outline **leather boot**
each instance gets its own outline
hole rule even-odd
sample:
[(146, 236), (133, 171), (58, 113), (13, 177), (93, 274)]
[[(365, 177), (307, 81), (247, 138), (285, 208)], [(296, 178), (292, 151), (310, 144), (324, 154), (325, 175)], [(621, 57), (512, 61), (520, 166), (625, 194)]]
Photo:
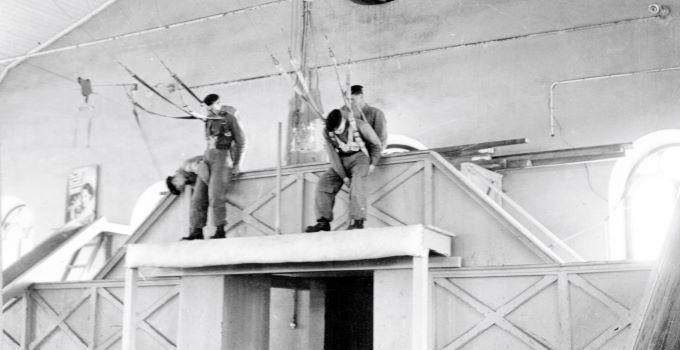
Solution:
[(192, 228), (189, 235), (186, 237), (182, 237), (181, 240), (193, 240), (200, 239), (200, 240), (204, 239), (202, 228)]
[(209, 238), (211, 239), (217, 239), (226, 238), (226, 234), (224, 229), (224, 225), (221, 225), (216, 227), (216, 230), (214, 235)]
[(359, 229), (363, 229), (364, 227), (364, 220), (353, 220), (348, 227), (347, 230)]
[(308, 226), (305, 231), (305, 232), (309, 233), (311, 232), (330, 231), (330, 221), (324, 218), (321, 218), (317, 220), (317, 224), (312, 226)]

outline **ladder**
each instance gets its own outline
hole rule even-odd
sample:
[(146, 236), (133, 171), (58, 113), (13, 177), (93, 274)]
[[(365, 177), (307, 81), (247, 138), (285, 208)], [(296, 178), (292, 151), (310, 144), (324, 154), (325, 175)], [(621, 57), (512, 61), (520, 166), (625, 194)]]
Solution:
[[(81, 280), (86, 277), (86, 273), (91, 270), (96, 258), (101, 250), (103, 251), (104, 257), (104, 261), (106, 261), (111, 257), (112, 243), (112, 235), (107, 232), (102, 232), (89, 242), (74, 252), (65, 268), (60, 281), (68, 281), (75, 269), (81, 271), (77, 279)], [(90, 250), (86, 260), (82, 261), (87, 250)]]

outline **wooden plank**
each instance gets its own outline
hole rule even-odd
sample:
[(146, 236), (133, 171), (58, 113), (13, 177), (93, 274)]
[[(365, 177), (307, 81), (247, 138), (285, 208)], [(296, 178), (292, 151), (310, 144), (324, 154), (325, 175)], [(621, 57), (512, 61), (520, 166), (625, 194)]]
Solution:
[(316, 350), (324, 349), (325, 331), (325, 302), (326, 298), (325, 291), (325, 286), (323, 282), (318, 280), (310, 281), (309, 290), (310, 288), (309, 301), (309, 316), (308, 339), (309, 349)]
[(611, 310), (617, 314), (618, 316), (628, 320), (629, 323), (632, 319), (632, 312), (627, 308), (597, 288), (581, 277), (571, 273), (568, 277), (569, 281), (574, 285), (577, 286), (590, 295), (605, 305)]
[(35, 315), (33, 307), (35, 307), (31, 301), (31, 289), (25, 290), (23, 295), (24, 305), (23, 304), (24, 309), (23, 330), (21, 338), (22, 350), (29, 350), (30, 347), (31, 337), (33, 330), (33, 326), (35, 323)]
[[(92, 287), (107, 288), (124, 287), (125, 281), (123, 280), (93, 280), (89, 281), (56, 282), (41, 283), (32, 285), (31, 290), (70, 289), (87, 288)], [(138, 286), (142, 287), (151, 286), (169, 286), (178, 285), (182, 282), (179, 278), (171, 277), (154, 277), (153, 279), (149, 279), (138, 281)]]
[(625, 156), (625, 151), (631, 147), (632, 143), (624, 143), (620, 144), (616, 144), (555, 150), (524, 153), (500, 156), (495, 156), (488, 160), (474, 160), (472, 162), (488, 169), (497, 171), (535, 167), (575, 164), (597, 161), (602, 161), (614, 159)]
[(505, 203), (511, 207), (532, 225), (538, 229), (548, 240), (558, 246), (567, 253), (568, 253), (573, 261), (581, 262), (586, 261), (580, 255), (562, 240), (530, 214), (511, 198), (502, 191), (502, 190), (495, 186), (483, 176), (475, 165), (468, 168), (477, 173), (481, 180), (485, 182), (488, 189), (495, 192), (502, 200)]
[[(383, 270), (398, 269), (410, 269), (412, 265), (412, 260), (408, 257), (396, 257), (380, 259), (330, 262), (320, 263), (297, 263), (270, 265), (256, 264), (247, 264), (232, 266), (220, 266), (185, 269), (176, 269), (164, 268), (160, 269), (149, 268), (148, 271), (155, 276), (190, 276), (223, 275), (266, 274), (303, 274), (315, 273), (314, 276), (333, 275), (341, 272), (354, 271), (352, 272)], [(461, 266), (461, 257), (455, 257), (445, 258), (439, 257), (431, 257), (432, 266), (452, 268), (457, 268)]]
[(454, 167), (438, 154), (433, 153), (434, 163), (437, 168), (439, 168), (443, 175), (459, 186), (466, 192), (478, 203), (483, 206), (495, 217), (503, 224), (505, 224), (515, 236), (540, 258), (547, 262), (553, 262), (564, 263), (564, 260), (548, 247), (524, 226), (490, 198), (477, 188)]
[(98, 292), (96, 287), (90, 287), (90, 329), (88, 349), (93, 350), (95, 349), (96, 337), (97, 315), (97, 306)]
[(33, 293), (33, 299), (52, 319), (53, 324), (46, 328), (47, 330), (44, 334), (34, 339), (29, 345), (29, 349), (35, 349), (50, 335), (55, 328), (60, 328), (71, 340), (74, 344), (79, 345), (79, 348), (86, 349), (87, 345), (68, 324), (65, 323), (65, 320), (74, 313), (77, 309), (89, 296), (89, 291), (86, 290), (77, 300), (77, 301), (68, 307), (62, 314), (58, 314), (40, 295), (39, 293)]
[(632, 143), (619, 143), (617, 144), (613, 144), (593, 146), (573, 148), (544, 151), (532, 152), (492, 157), (495, 159), (505, 159), (509, 161), (514, 160), (523, 160), (527, 159), (532, 161), (539, 160), (544, 160), (565, 157), (586, 156), (611, 153), (617, 153), (622, 152), (632, 147)]
[(373, 350), (385, 350), (406, 349), (411, 342), (412, 315), (412, 294), (413, 286), (410, 282), (413, 278), (413, 268), (401, 270), (382, 270), (373, 272)]
[(305, 228), (305, 208), (304, 204), (305, 194), (305, 173), (297, 173), (297, 189), (296, 196), (299, 213), (299, 228), (298, 232), (304, 232)]
[(173, 299), (179, 295), (180, 286), (175, 286), (167, 291), (166, 294), (158, 298), (145, 310), (137, 314), (138, 327), (150, 336), (158, 344), (165, 349), (172, 350), (176, 348), (176, 345), (167, 337), (155, 328), (150, 325), (146, 320), (149, 316), (167, 304)]
[(557, 297), (559, 321), (559, 326), (560, 334), (559, 339), (560, 343), (559, 345), (561, 350), (572, 350), (571, 310), (570, 307), (571, 303), (569, 291), (569, 283), (567, 275), (565, 272), (559, 272), (558, 275)]
[(495, 310), (479, 301), (461, 288), (446, 279), (441, 278), (435, 279), (435, 283), (439, 285), (469, 305), (480, 313), (486, 317), (483, 320), (445, 346), (443, 349), (457, 349), (470, 341), (495, 324), (525, 343), (533, 349), (540, 350), (546, 350), (551, 348), (546, 341), (528, 333), (504, 318), (510, 313), (525, 303), (546, 288), (555, 282), (556, 276), (552, 275), (548, 275), (532, 285), (503, 305)]
[[(124, 257), (126, 244), (136, 243), (162, 215), (177, 199), (177, 196), (173, 195), (166, 195), (160, 202), (147, 218), (143, 221), (135, 231), (126, 241), (124, 245), (115, 252), (112, 258), (107, 261), (97, 274), (92, 279), (103, 279), (112, 271)], [(188, 192), (183, 195), (188, 197)]]
[(124, 306), (123, 309), (122, 342), (122, 350), (136, 350), (136, 342), (137, 320), (136, 313), (138, 293), (138, 287), (137, 283), (138, 279), (138, 268), (127, 268), (125, 274)]
[(181, 288), (179, 303), (179, 316), (177, 346), (178, 350), (207, 349), (224, 349), (222, 336), (223, 332), (223, 323), (225, 319), (225, 280), (223, 276), (193, 276), (191, 277), (183, 278)]
[[(225, 276), (224, 301), (225, 305), (222, 337), (223, 341), (221, 349), (269, 350), (270, 295), (271, 285), (267, 276)], [(193, 346), (187, 350), (200, 348)], [(214, 348), (207, 348), (199, 347), (203, 349), (216, 349)]]
[(429, 334), (429, 322), (430, 318), (429, 311), (429, 283), (430, 281), (428, 273), (428, 250), (423, 250), (422, 255), (413, 257), (412, 280), (412, 306), (411, 323), (412, 327), (411, 332), (411, 350), (427, 350)]
[[(232, 229), (242, 221), (252, 226), (260, 231), (264, 234), (276, 234), (276, 230), (263, 223), (252, 215), (252, 214), (277, 196), (277, 189), (276, 187), (260, 197), (254, 202), (243, 208), (239, 208), (235, 203), (228, 203), (239, 211), (239, 217), (225, 227), (225, 231), (229, 231)], [(296, 177), (287, 177), (281, 185), (281, 192), (286, 189), (296, 181)]]
[(431, 149), (431, 151), (437, 152), (446, 156), (457, 155), (463, 152), (468, 151), (473, 151), (492, 148), (499, 147), (515, 145), (528, 143), (528, 138), (519, 138), (517, 139), (511, 139), (498, 141), (484, 142), (472, 144), (461, 145), (444, 147), (436, 148)]
[(597, 337), (584, 347), (583, 346), (583, 350), (595, 350), (600, 349), (610, 340), (627, 328), (631, 323), (629, 319), (618, 319), (614, 324), (609, 327)]
[(423, 177), (423, 223), (426, 225), (433, 225), (434, 206), (433, 185), (434, 176), (433, 165), (429, 159), (425, 159), (423, 162), (423, 170), (424, 168)]
[(570, 273), (604, 273), (615, 272), (638, 271), (648, 271), (652, 269), (650, 263), (642, 262), (587, 262), (583, 263), (555, 264), (533, 265), (501, 266), (475, 267), (467, 267), (452, 269), (443, 268), (431, 270), (431, 274), (436, 277), (449, 277), (453, 278), (472, 277), (494, 277), (527, 276), (535, 276), (561, 272)]
[[(170, 289), (163, 295), (159, 298), (143, 312), (136, 314), (136, 319), (138, 323), (137, 327), (147, 334), (159, 345), (164, 349), (175, 349), (176, 345), (167, 337), (149, 324), (146, 319), (157, 310), (166, 305), (179, 294), (179, 285), (171, 285), (174, 287)], [(122, 302), (108, 290), (105, 288), (99, 288), (99, 295), (111, 303), (111, 305), (120, 311), (125, 312), (125, 308)], [(122, 337), (122, 329), (111, 335), (100, 344), (96, 349), (107, 349)]]
[(627, 154), (623, 151), (621, 152), (594, 155), (576, 156), (562, 157), (547, 159), (529, 160), (531, 159), (509, 161), (504, 159), (494, 160), (496, 159), (482, 160), (470, 160), (474, 163), (490, 170), (499, 171), (518, 169), (532, 168), (552, 166), (571, 165), (588, 163), (600, 161), (608, 161), (623, 157)]

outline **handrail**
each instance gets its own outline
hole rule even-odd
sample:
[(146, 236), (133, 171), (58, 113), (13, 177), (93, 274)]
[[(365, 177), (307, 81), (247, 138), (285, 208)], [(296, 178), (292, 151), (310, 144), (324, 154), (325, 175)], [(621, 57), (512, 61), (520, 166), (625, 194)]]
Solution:
[(582, 257), (561, 239), (558, 237), (529, 213), (517, 203), (499, 189), (494, 186), (481, 174), (477, 168), (471, 167), (482, 179), (488, 187), (502, 198), (504, 202), (506, 202), (516, 210), (530, 222), (535, 226), (554, 243), (571, 255), (576, 261), (581, 262), (586, 261)]
[(481, 200), (500, 215), (544, 254), (556, 262), (562, 264), (566, 262), (542, 241), (538, 238), (515, 218), (511, 215), (498, 204), (492, 200), (478, 188), (456, 168), (439, 154), (431, 150), (429, 153), (431, 157), (447, 170), (458, 180), (462, 183)]

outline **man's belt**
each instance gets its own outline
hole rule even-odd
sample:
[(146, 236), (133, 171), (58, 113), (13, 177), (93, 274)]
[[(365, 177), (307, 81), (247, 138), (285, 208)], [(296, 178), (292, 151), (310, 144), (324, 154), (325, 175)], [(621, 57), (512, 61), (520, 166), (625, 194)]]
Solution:
[(362, 152), (360, 150), (358, 151), (345, 152), (340, 150), (338, 153), (340, 157), (348, 157)]

